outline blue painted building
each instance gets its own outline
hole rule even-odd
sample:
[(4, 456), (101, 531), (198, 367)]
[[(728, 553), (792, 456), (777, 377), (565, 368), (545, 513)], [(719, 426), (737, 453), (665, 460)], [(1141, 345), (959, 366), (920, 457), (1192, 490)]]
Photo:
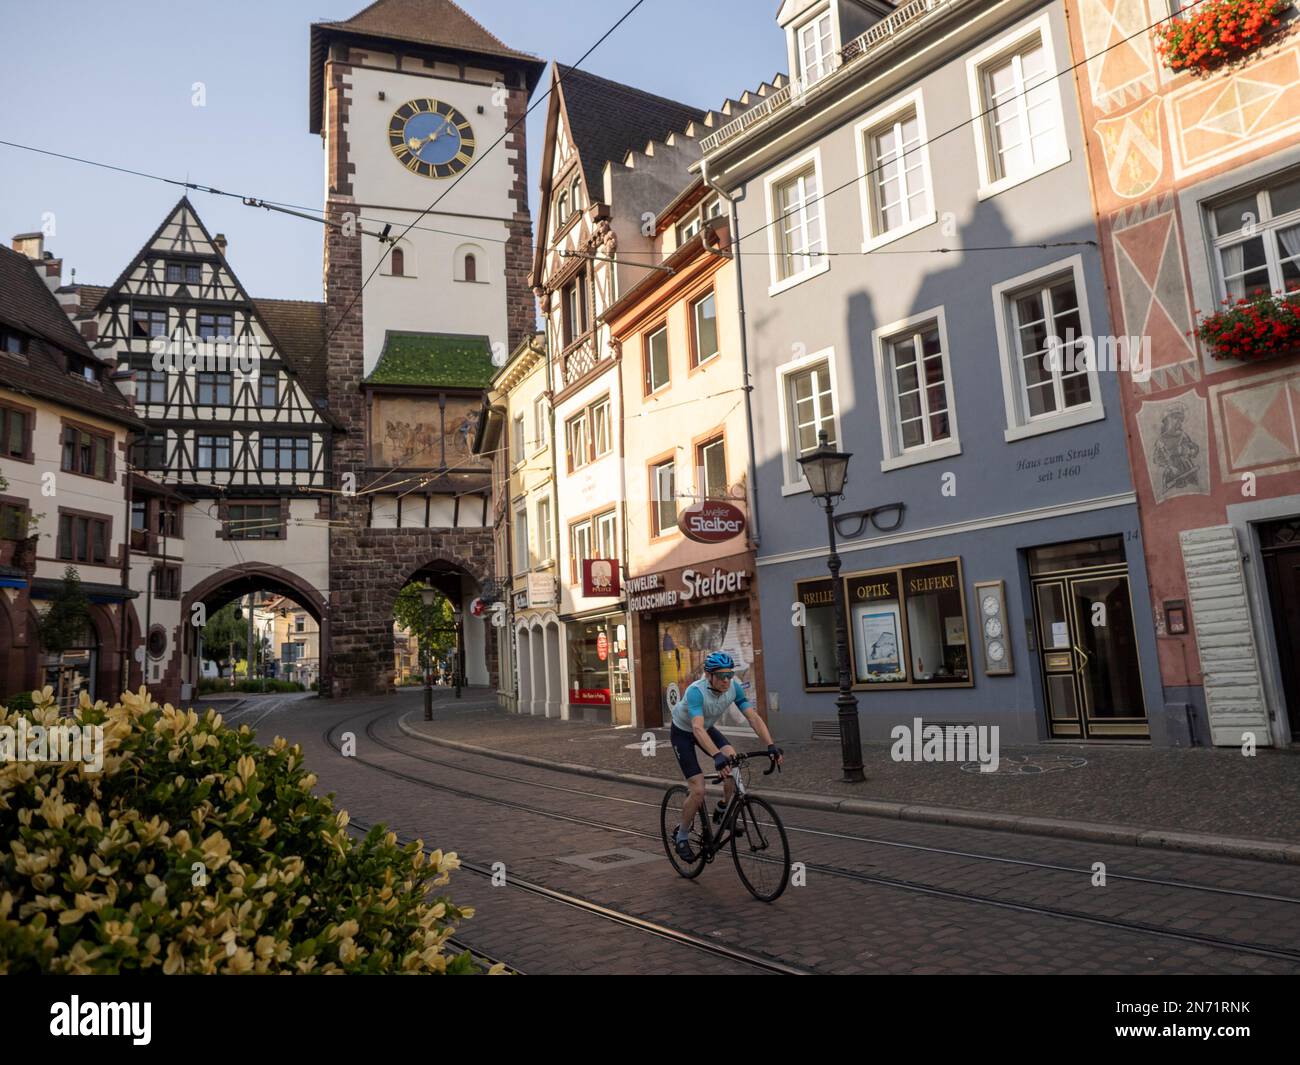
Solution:
[(896, 7), (855, 0), (787, 0), (777, 18), (789, 48), (791, 85), (704, 140), (703, 176), (730, 199), (738, 247), (754, 431), (757, 556), (770, 720), (777, 736), (807, 739), (816, 722), (833, 721), (838, 680), (825, 520), (797, 465), (822, 433), (853, 457), (839, 510), (846, 621), (864, 739), (880, 740), (911, 719), (999, 725), (1003, 744), (1056, 738), (1187, 743), (1188, 723), (1165, 715), (1119, 388), (1109, 319), (1063, 8), (1060, 3), (918, 0)]

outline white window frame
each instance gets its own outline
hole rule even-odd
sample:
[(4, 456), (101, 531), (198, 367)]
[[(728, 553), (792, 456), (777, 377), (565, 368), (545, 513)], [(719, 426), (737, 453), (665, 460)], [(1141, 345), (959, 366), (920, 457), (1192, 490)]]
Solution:
[[(676, 522), (676, 465), (675, 458), (668, 458), (656, 463), (651, 463), (649, 467), (651, 492), (650, 506), (651, 516), (651, 536), (656, 537), (666, 536), (679, 531)], [(660, 526), (661, 515), (659, 511), (660, 504), (665, 501), (660, 496), (663, 487), (660, 474), (666, 467), (669, 472), (672, 484), (673, 523)]]
[[(791, 67), (797, 80), (796, 93), (820, 82), (837, 69), (835, 58), (838, 50), (840, 33), (837, 3), (828, 3), (809, 13), (792, 27), (792, 39), (793, 59)], [(819, 23), (823, 18), (827, 20), (829, 28), (829, 50), (819, 58), (820, 73), (816, 79), (809, 80), (805, 71), (802, 34)]]
[[(593, 542), (593, 549), (602, 550), (602, 554), (592, 556), (597, 558), (618, 559), (618, 539), (617, 512), (616, 508), (597, 515), (592, 518)], [(608, 542), (606, 542), (606, 530), (608, 530)], [(606, 546), (610, 547), (608, 551), (603, 551)]]
[[(726, 500), (728, 487), (728, 467), (725, 434), (720, 434), (696, 446), (696, 464), (700, 483), (696, 487), (696, 496), (698, 501), (713, 498)], [(704, 460), (704, 452), (716, 446), (721, 449), (724, 483), (720, 486), (712, 486), (715, 490), (720, 489), (721, 495), (711, 496), (710, 489), (707, 464)]]
[[(591, 447), (594, 457), (592, 461), (597, 461), (614, 451), (614, 429), (612, 419), (612, 404), (610, 395), (606, 395), (589, 405), (589, 426)], [(603, 427), (605, 438), (604, 450), (599, 449), (599, 430), (601, 426), (601, 413), (603, 409)]]
[(839, 447), (843, 440), (839, 404), (833, 401), (837, 393), (837, 373), (834, 347), (829, 347), (819, 351), (810, 353), (781, 365), (774, 369), (780, 428), (783, 478), (782, 495), (786, 496), (810, 491), (809, 485), (796, 461), (798, 456), (792, 453), (792, 429), (788, 407), (789, 391), (788, 380), (792, 375), (811, 368), (822, 362), (826, 363), (832, 397), (831, 417)]
[[(770, 297), (830, 270), (830, 257), (825, 254), (828, 232), (826, 210), (827, 202), (820, 147), (793, 160), (765, 178), (765, 195), (771, 283), (768, 290)], [(817, 199), (822, 231), (822, 254), (818, 256), (803, 256), (810, 259), (812, 265), (787, 277), (781, 277), (781, 262), (784, 256), (781, 231), (782, 223), (778, 207), (777, 192), (780, 186), (807, 169), (811, 165), (818, 189)]]
[(549, 420), (547, 416), (546, 400), (544, 396), (538, 396), (533, 402), (534, 428), (535, 435), (533, 453), (545, 450), (549, 443), (548, 436)]
[[(872, 333), (879, 420), (884, 458), (879, 466), (883, 472), (961, 454), (962, 449), (959, 438), (949, 345), (944, 308), (940, 306), (908, 317), (878, 328)], [(939, 334), (950, 434), (947, 439), (908, 448), (902, 446), (900, 421), (896, 395), (896, 376), (890, 352), (890, 343), (912, 329), (935, 323)], [(922, 402), (926, 402), (922, 383)]]
[[(1285, 179), (1300, 180), (1300, 169), (1283, 168), (1258, 180), (1246, 184), (1233, 191), (1205, 199), (1200, 205), (1209, 244), (1213, 276), (1220, 301), (1229, 297), (1222, 253), (1227, 248), (1243, 244), (1257, 236), (1262, 238), (1270, 291), (1275, 295), (1286, 288), (1282, 270), (1282, 261), (1286, 257), (1277, 236), (1278, 231), (1300, 225), (1300, 209), (1278, 214), (1274, 211), (1271, 193), (1274, 186), (1288, 183)], [(1253, 194), (1255, 223), (1252, 236), (1243, 236), (1242, 229), (1219, 235), (1214, 215), (1216, 208)]]
[[(532, 561), (532, 553), (529, 535), (528, 509), (526, 503), (520, 503), (514, 508), (512, 525), (515, 570), (522, 573), (531, 569)], [(523, 523), (523, 535), (521, 540), (519, 525), (521, 518)]]
[(551, 497), (547, 495), (540, 498), (536, 505), (538, 541), (538, 565), (550, 564), (553, 560), (553, 512)]
[(1088, 371), (1091, 403), (1051, 414), (1029, 417), (1025, 403), (1025, 391), (1012, 318), (1013, 310), (1010, 297), (1015, 292), (1071, 271), (1079, 300), (1079, 314), (1084, 336), (1093, 336), (1087, 288), (1082, 255), (1074, 255), (994, 285), (991, 289), (1002, 377), (1007, 427), (1003, 436), (1008, 442), (1102, 420), (1106, 415), (1096, 366)]
[[(1023, 24), (966, 59), (966, 66), (972, 117), (971, 127), (975, 140), (980, 182), (977, 198), (983, 200), (1030, 180), (1068, 162), (1071, 157), (1061, 96), (1059, 70), (1049, 11), (1044, 11), (1041, 15)], [(1058, 135), (1057, 151), (1024, 173), (997, 178), (993, 169), (994, 148), (991, 142), (990, 117), (984, 91), (984, 70), (1007, 53), (1016, 51), (1036, 35), (1040, 40), (1044, 51), (1045, 81), (1055, 104)]]
[[(915, 232), (937, 221), (936, 201), (928, 145), (928, 137), (921, 90), (919, 88), (872, 113), (854, 127), (858, 164), (860, 198), (863, 222), (863, 251), (867, 252)], [(869, 141), (887, 125), (891, 125), (909, 111), (915, 112), (920, 141), (918, 147), (907, 155), (920, 154), (923, 177), (929, 201), (929, 211), (892, 229), (876, 232), (877, 219), (874, 189), (875, 183), (874, 166)]]
[[(710, 288), (689, 302), (688, 306), (691, 349), (689, 356), (692, 363), (692, 369), (705, 365), (720, 355), (721, 349), (721, 335), (716, 288)], [(701, 357), (700, 338), (700, 320), (698, 312), (703, 303), (712, 298), (714, 314), (715, 351)]]
[(512, 468), (518, 466), (524, 462), (527, 456), (526, 427), (525, 415), (521, 412), (513, 417), (511, 422), (510, 443), (510, 464)]

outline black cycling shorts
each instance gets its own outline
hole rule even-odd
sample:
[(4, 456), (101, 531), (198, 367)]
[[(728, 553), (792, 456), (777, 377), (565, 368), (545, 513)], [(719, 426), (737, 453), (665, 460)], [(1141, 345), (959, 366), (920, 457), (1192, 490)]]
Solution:
[[(670, 731), (672, 747), (684, 776), (688, 780), (695, 776), (701, 775), (703, 771), (699, 765), (698, 752), (693, 732), (683, 730), (674, 724)], [(707, 730), (708, 737), (720, 749), (730, 744), (725, 736), (714, 726)]]

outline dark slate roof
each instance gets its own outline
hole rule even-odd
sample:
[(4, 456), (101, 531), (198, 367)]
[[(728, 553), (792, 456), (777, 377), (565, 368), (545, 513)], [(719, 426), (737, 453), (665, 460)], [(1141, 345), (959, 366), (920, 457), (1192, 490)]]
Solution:
[(368, 385), (401, 385), (458, 388), (486, 388), (497, 370), (491, 360), (491, 349), (488, 337), (389, 330), (386, 334), (384, 346), (374, 370), (364, 382)]
[(606, 161), (621, 162), (629, 151), (643, 149), (651, 140), (661, 140), (670, 133), (683, 131), (692, 121), (701, 120), (707, 112), (697, 107), (654, 95), (632, 87), (557, 63), (556, 67), (571, 135), (579, 153), (584, 177), (593, 200), (599, 196), (599, 183)]
[[(28, 337), (24, 355), (0, 354), (0, 386), (91, 413), (133, 427), (143, 424), (131, 411), (124, 396), (110, 378), (113, 368), (104, 364), (92, 352), (35, 269), (32, 259), (0, 246), (0, 322)], [(63, 353), (74, 353), (103, 367), (101, 381), (93, 383), (66, 371)]]
[(319, 133), (322, 119), (323, 69), (326, 42), (332, 34), (344, 34), (417, 44), (503, 59), (514, 65), (522, 65), (530, 93), (546, 64), (535, 56), (510, 48), (451, 0), (377, 0), (347, 20), (318, 22), (311, 25), (311, 37), (309, 123), (311, 132)]
[(253, 301), (264, 323), (287, 360), (311, 395), (323, 399), (327, 396), (326, 322), (324, 302), (254, 298)]

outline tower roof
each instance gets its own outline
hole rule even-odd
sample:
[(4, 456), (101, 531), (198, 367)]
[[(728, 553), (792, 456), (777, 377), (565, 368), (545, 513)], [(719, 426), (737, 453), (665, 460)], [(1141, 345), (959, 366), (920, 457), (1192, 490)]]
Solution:
[(535, 56), (510, 48), (451, 0), (376, 0), (347, 20), (312, 23), (311, 31), (310, 66), (310, 132), (317, 133), (321, 130), (323, 101), (323, 69), (329, 40), (342, 35), (360, 40), (405, 42), (467, 56), (494, 59), (522, 72), (530, 94), (546, 65)]

